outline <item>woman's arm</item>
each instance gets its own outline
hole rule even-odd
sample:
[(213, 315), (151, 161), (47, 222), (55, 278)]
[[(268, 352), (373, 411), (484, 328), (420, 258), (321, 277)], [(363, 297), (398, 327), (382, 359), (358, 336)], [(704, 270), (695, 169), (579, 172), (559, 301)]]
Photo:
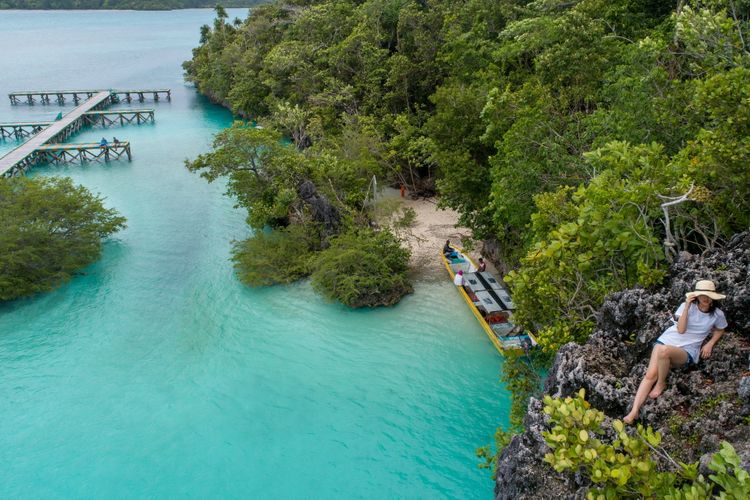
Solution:
[(723, 335), (725, 331), (724, 329), (719, 329), (713, 328), (713, 334), (711, 338), (701, 349), (701, 358), (707, 358), (711, 356), (713, 347)]
[(685, 333), (687, 326), (690, 304), (697, 298), (694, 296), (686, 298), (684, 310), (678, 320), (677, 325), (677, 329), (678, 333), (683, 334)]

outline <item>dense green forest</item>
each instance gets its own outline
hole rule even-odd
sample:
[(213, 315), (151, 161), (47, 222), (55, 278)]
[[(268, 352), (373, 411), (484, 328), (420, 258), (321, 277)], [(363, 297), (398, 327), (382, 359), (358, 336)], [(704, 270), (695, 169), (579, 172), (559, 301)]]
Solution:
[[(0, 9), (58, 9), (62, 10), (77, 9), (108, 9), (139, 10), (165, 10), (213, 7), (218, 3), (214, 0), (0, 0)], [(229, 0), (221, 3), (228, 7), (251, 7), (269, 0)]]
[[(517, 319), (535, 330), (548, 353), (569, 340), (584, 341), (593, 327), (594, 311), (609, 291), (661, 282), (668, 263), (682, 250), (697, 252), (723, 244), (730, 235), (749, 226), (750, 180), (746, 166), (750, 152), (750, 59), (746, 40), (750, 3), (744, 0), (686, 1), (638, 0), (525, 1), (509, 0), (342, 0), (277, 2), (259, 7), (242, 23), (228, 23), (220, 13), (213, 26), (203, 26), (201, 43), (185, 66), (187, 79), (212, 99), (291, 138), (300, 156), (320, 166), (318, 188), (327, 189), (325, 176), (346, 164), (344, 192), (330, 197), (351, 202), (374, 174), (422, 193), (438, 192), (442, 204), (456, 209), (477, 238), (497, 243), (499, 261), (512, 270), (507, 277), (518, 307)], [(282, 226), (288, 225), (284, 207), (277, 206)]]

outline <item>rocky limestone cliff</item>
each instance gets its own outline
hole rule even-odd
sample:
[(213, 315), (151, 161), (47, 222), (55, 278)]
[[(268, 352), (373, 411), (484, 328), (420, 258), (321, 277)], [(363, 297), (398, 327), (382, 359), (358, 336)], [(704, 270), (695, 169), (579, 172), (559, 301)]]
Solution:
[[(660, 431), (664, 435), (663, 446), (675, 457), (686, 462), (700, 459), (704, 475), (710, 455), (719, 449), (719, 441), (726, 440), (733, 445), (742, 459), (744, 468), (750, 469), (750, 286), (750, 231), (734, 237), (725, 248), (700, 257), (685, 254), (672, 266), (666, 287), (656, 290), (632, 289), (610, 295), (600, 309), (596, 329), (585, 345), (567, 344), (560, 349), (545, 384), (544, 393), (554, 396), (568, 397), (584, 387), (589, 402), (612, 419), (625, 416), (647, 366), (651, 342), (657, 338), (668, 324), (670, 316), (699, 279), (711, 279), (727, 297), (720, 306), (727, 316), (729, 327), (709, 358), (696, 366), (673, 371), (668, 378), (668, 388), (657, 400), (648, 400), (641, 412), (640, 421)], [(541, 436), (547, 425), (542, 403), (532, 398), (524, 423), (526, 432), (515, 437), (498, 458), (495, 493), (497, 499), (584, 498), (589, 485), (584, 477), (576, 474), (559, 474), (541, 460), (549, 450)]]

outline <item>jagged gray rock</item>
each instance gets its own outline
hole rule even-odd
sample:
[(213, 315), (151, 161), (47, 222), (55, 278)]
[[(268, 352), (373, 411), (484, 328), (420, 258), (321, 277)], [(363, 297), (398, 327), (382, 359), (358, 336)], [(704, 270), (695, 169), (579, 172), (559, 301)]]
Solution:
[[(696, 366), (671, 372), (668, 381), (669, 387), (658, 399), (647, 401), (641, 412), (641, 421), (664, 434), (663, 446), (676, 458), (683, 461), (701, 461), (702, 470), (707, 471), (707, 465), (722, 440), (730, 442), (737, 450), (746, 469), (750, 464), (750, 387), (748, 367), (750, 348), (750, 231), (735, 236), (723, 249), (710, 252), (703, 256), (684, 255), (671, 267), (666, 286), (657, 290), (633, 289), (610, 294), (598, 312), (596, 329), (585, 345), (567, 344), (561, 348), (545, 382), (544, 393), (560, 397), (571, 396), (583, 387), (591, 404), (611, 418), (622, 418), (627, 411), (647, 366), (651, 342), (659, 336), (667, 325), (671, 315), (698, 279), (711, 279), (727, 297), (720, 306), (729, 320), (728, 332), (715, 347), (712, 357)], [(515, 437), (498, 458), (495, 494), (497, 499), (516, 498), (573, 498), (583, 496), (588, 485), (574, 474), (559, 474), (541, 460), (548, 449), (541, 434), (547, 427), (541, 403), (532, 399), (525, 421), (525, 433)]]
[(309, 180), (304, 180), (298, 187), (299, 196), (310, 209), (314, 221), (320, 223), (323, 227), (327, 234), (335, 234), (341, 226), (341, 215), (338, 209), (324, 196), (319, 194), (313, 182)]
[(750, 403), (750, 376), (745, 376), (747, 377), (743, 377), (739, 385), (738, 392), (739, 397), (746, 403)]

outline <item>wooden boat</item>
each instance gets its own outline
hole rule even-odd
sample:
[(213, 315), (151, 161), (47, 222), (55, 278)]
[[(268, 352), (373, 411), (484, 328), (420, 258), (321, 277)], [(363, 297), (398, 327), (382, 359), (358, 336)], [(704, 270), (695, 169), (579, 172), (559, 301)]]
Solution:
[(512, 322), (512, 313), (515, 307), (506, 287), (489, 272), (475, 272), (478, 268), (471, 258), (458, 248), (454, 247), (454, 256), (448, 257), (441, 252), (441, 258), (453, 281), (459, 271), (463, 271), (463, 286), (456, 286), (492, 343), (501, 354), (507, 351), (526, 351), (537, 343), (533, 336)]

